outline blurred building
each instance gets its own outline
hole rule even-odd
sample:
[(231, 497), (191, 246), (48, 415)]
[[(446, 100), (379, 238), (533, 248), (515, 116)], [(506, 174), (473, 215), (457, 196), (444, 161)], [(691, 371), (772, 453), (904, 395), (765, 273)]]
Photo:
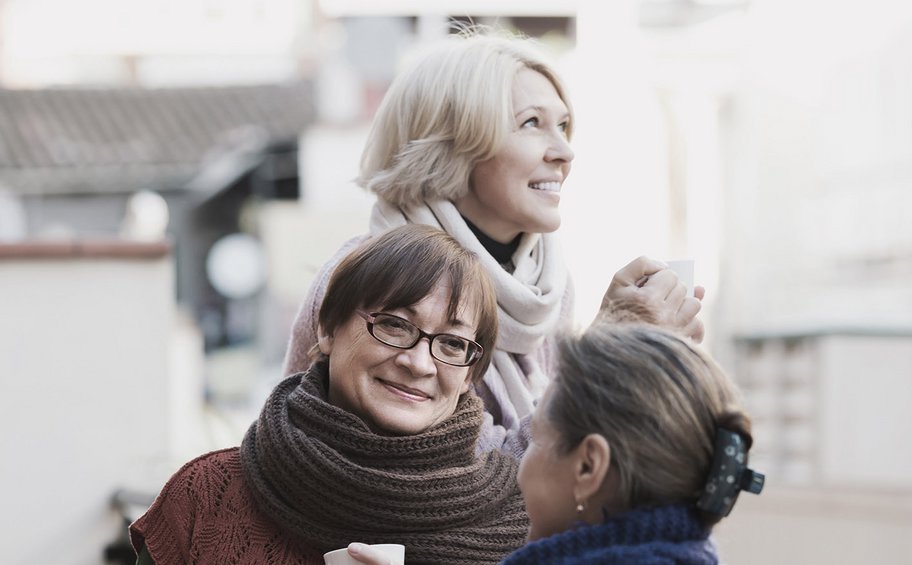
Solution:
[[(706, 285), (707, 346), (739, 380), (755, 422), (754, 466), (768, 474), (765, 494), (744, 498), (717, 532), (724, 562), (744, 564), (780, 562), (825, 563), (902, 562), (912, 551), (912, 449), (901, 440), (912, 431), (906, 405), (912, 402), (912, 233), (908, 218), (912, 203), (912, 8), (899, 0), (842, 3), (820, 0), (426, 1), (370, 0), (176, 1), (137, 3), (95, 0), (71, 5), (50, 0), (6, 0), (0, 13), (0, 181), (19, 204), (0, 203), (0, 215), (30, 234), (116, 234), (134, 192), (153, 189), (170, 207), (177, 295), (195, 306), (178, 350), (208, 343), (210, 354), (204, 367), (177, 361), (164, 388), (186, 394), (150, 396), (153, 407), (169, 406), (179, 415), (167, 425), (184, 433), (148, 438), (173, 456), (237, 440), (242, 426), (214, 439), (211, 417), (200, 435), (192, 416), (197, 372), (230, 374), (220, 385), (224, 397), (250, 395), (251, 382), (233, 382), (280, 358), (296, 306), (315, 271), (343, 240), (366, 229), (371, 197), (352, 185), (367, 121), (407, 52), (446, 33), (451, 20), (505, 26), (541, 39), (554, 54), (570, 88), (577, 115), (574, 170), (562, 195), (564, 244), (577, 288), (580, 322), (592, 316), (612, 273), (636, 255), (696, 259), (696, 283)], [(255, 235), (263, 246), (266, 278), (238, 279), (232, 273), (265, 268), (257, 250), (230, 235)], [(114, 297), (97, 307), (113, 325), (123, 304)], [(235, 355), (255, 325), (261, 351)], [(153, 281), (161, 285), (168, 272), (159, 256)], [(205, 267), (218, 240), (226, 258)], [(161, 288), (138, 287), (138, 291), (160, 303)], [(77, 501), (100, 515), (104, 501)]]
[(177, 299), (203, 324), (208, 348), (254, 339), (257, 316), (243, 314), (245, 297), (230, 297), (218, 292), (204, 269), (211, 249), (220, 238), (244, 231), (256, 232), (256, 224), (242, 225), (244, 209), (260, 201), (299, 199), (298, 138), (313, 119), (312, 90), (308, 82), (300, 81), (285, 84), (143, 89), (138, 87), (26, 89), (0, 89), (0, 184), (17, 196), (25, 209), (26, 237), (42, 239), (120, 237), (130, 198), (139, 191), (153, 191), (165, 199), (170, 219), (166, 235), (173, 241), (177, 270)]
[[(17, 428), (32, 415), (42, 414), (40, 424), (0, 438), (5, 454), (0, 481), (16, 487), (0, 514), (5, 534), (0, 541), (0, 562), (15, 564), (57, 561), (95, 565), (126, 551), (124, 518), (140, 510), (179, 462), (212, 446), (235, 442), (238, 431), (207, 419), (204, 400), (212, 389), (205, 353), (257, 341), (266, 289), (268, 245), (263, 240), (258, 211), (270, 205), (296, 206), (300, 194), (299, 137), (315, 119), (312, 70), (308, 65), (309, 2), (116, 2), (93, 0), (78, 5), (42, 0), (0, 2), (0, 197), (0, 278), (3, 282), (0, 358), (0, 421), (6, 430)], [(122, 488), (138, 495), (113, 497)]]

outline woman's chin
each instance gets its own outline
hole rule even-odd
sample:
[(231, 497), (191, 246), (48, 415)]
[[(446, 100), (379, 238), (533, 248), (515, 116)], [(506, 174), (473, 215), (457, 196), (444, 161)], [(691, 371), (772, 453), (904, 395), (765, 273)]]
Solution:
[(528, 226), (532, 228), (525, 231), (529, 233), (552, 233), (557, 231), (561, 225), (561, 218), (559, 214), (555, 213), (552, 217), (543, 218), (533, 226)]
[(434, 424), (427, 419), (413, 413), (404, 413), (400, 410), (396, 410), (387, 412), (370, 423), (371, 428), (384, 435), (399, 436), (416, 435), (422, 433)]

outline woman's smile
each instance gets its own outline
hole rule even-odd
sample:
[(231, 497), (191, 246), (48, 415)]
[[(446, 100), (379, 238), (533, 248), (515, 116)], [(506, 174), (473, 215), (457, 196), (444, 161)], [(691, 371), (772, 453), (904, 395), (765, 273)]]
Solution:
[[(431, 347), (425, 337), (410, 348), (397, 348), (381, 342), (370, 334), (364, 318), (354, 313), (349, 321), (337, 328), (331, 338), (321, 343), (321, 351), (329, 356), (330, 376), (329, 396), (332, 403), (359, 416), (373, 429), (394, 434), (417, 434), (443, 421), (454, 412), (460, 396), (470, 389), (470, 372), (468, 366), (454, 366), (436, 360), (431, 353)], [(401, 318), (428, 332), (452, 334), (471, 339), (475, 337), (478, 312), (471, 295), (465, 297), (467, 304), (452, 318), (447, 315), (450, 293), (449, 283), (441, 281), (437, 283), (430, 294), (415, 304), (385, 312)]]
[(419, 402), (426, 401), (432, 398), (431, 395), (417, 389), (413, 388), (380, 378), (376, 380), (394, 395), (409, 401)]
[(567, 137), (569, 122), (569, 110), (552, 83), (543, 75), (527, 68), (519, 71), (514, 80), (512, 103), (514, 111), (514, 129), (493, 157), (476, 165), (471, 175), (469, 192), (456, 203), (457, 209), (486, 235), (503, 243), (511, 241), (520, 233), (547, 233), (555, 231), (560, 225), (559, 203), (562, 184), (569, 174), (574, 156)]

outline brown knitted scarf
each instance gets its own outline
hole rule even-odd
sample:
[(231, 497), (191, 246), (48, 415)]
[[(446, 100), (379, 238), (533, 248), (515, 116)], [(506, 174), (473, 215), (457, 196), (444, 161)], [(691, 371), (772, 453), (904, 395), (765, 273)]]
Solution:
[(244, 473), (259, 509), (290, 537), (325, 552), (354, 542), (405, 544), (408, 563), (494, 563), (524, 543), (528, 522), (516, 481), (516, 461), (495, 451), (476, 458), (474, 451), (482, 420), (482, 402), (471, 392), (459, 399), (454, 416), (422, 433), (410, 436), (383, 436), (371, 431), (360, 418), (327, 402), (328, 373), (325, 361), (283, 381), (270, 395), (259, 418), (246, 433), (240, 452)]

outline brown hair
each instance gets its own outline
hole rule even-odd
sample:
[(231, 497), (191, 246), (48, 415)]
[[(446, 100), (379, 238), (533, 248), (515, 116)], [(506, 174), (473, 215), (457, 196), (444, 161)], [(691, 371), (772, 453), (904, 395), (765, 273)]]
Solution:
[[(713, 457), (715, 431), (718, 426), (742, 434), (749, 448), (751, 441), (749, 416), (742, 410), (737, 387), (711, 357), (688, 340), (654, 326), (597, 321), (580, 336), (566, 337), (559, 342), (558, 371), (545, 415), (561, 436), (560, 449), (569, 451), (590, 433), (597, 433), (605, 437), (611, 448), (612, 465), (618, 470), (621, 503), (624, 509), (672, 503), (695, 503), (705, 485)], [(716, 514), (700, 513), (704, 524), (709, 527), (720, 519)]]
[(428, 296), (442, 279), (449, 284), (451, 289), (447, 313), (448, 318), (454, 319), (464, 300), (474, 300), (477, 308), (476, 333), (474, 340), (484, 348), (483, 356), (471, 367), (473, 383), (481, 379), (490, 362), (497, 336), (498, 319), (495, 289), (488, 275), (475, 254), (461, 246), (454, 238), (439, 229), (424, 225), (409, 224), (385, 232), (364, 242), (341, 261), (330, 278), (317, 318), (323, 332), (331, 336), (336, 328), (348, 321), (359, 308), (393, 309), (411, 306)]

